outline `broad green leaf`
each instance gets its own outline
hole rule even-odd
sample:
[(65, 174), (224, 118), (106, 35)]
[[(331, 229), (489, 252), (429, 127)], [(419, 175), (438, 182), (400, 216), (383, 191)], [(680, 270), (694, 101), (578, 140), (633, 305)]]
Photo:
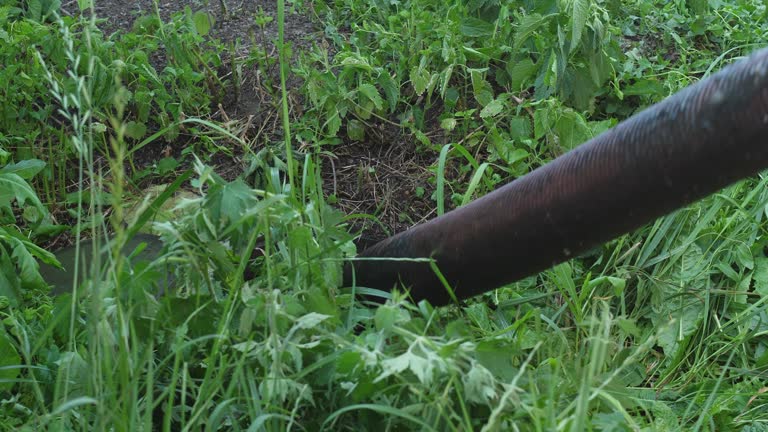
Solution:
[(41, 21), (43, 12), (42, 13), (43, 7), (43, 0), (28, 0), (26, 3), (27, 10), (26, 17), (34, 21)]
[(87, 383), (92, 372), (92, 370), (89, 365), (78, 352), (66, 352), (61, 354), (57, 362), (59, 368), (57, 376), (60, 381), (59, 386), (64, 386), (64, 380), (66, 380), (69, 394), (67, 399), (71, 399), (87, 395), (86, 394)]
[(5, 249), (1, 243), (0, 246), (0, 296), (6, 297), (10, 302), (12, 306), (17, 306), (21, 296), (21, 283), (19, 275), (13, 259), (7, 254)]
[(448, 65), (440, 74), (440, 80), (441, 84), (440, 95), (446, 100), (446, 104), (450, 105), (446, 97), (449, 87), (454, 69), (453, 65)]
[(562, 113), (555, 125), (555, 130), (560, 140), (560, 144), (566, 149), (569, 150), (574, 148), (585, 141), (591, 138), (591, 131), (583, 117), (579, 114), (572, 110), (568, 109)]
[(473, 362), (472, 366), (468, 372), (461, 377), (464, 384), (465, 395), (469, 401), (481, 404), (487, 404), (496, 399), (498, 395), (497, 388), (498, 384), (493, 374), (486, 368), (477, 362)]
[(489, 103), (481, 110), (480, 115), (481, 118), (485, 118), (494, 117), (503, 111), (506, 101), (508, 98), (508, 94), (502, 94), (497, 98), (493, 100)]
[(554, 119), (551, 112), (552, 110), (548, 105), (541, 105), (534, 113), (534, 138), (538, 140), (550, 132), (555, 123)]
[(430, 76), (429, 72), (419, 67), (414, 67), (411, 71), (409, 77), (411, 81), (413, 87), (416, 94), (420, 96), (425, 92), (429, 84), (430, 80)]
[(351, 140), (356, 141), (363, 141), (365, 137), (365, 129), (364, 125), (361, 121), (354, 119), (347, 121), (347, 135)]
[(373, 68), (371, 66), (369, 61), (364, 57), (358, 54), (352, 53), (345, 53), (338, 56), (342, 58), (341, 59), (340, 64), (347, 68), (351, 68), (358, 69), (362, 70), (366, 72), (373, 72)]
[(479, 10), (485, 7), (490, 5), (494, 5), (498, 0), (469, 0), (467, 4), (467, 9), (470, 11), (474, 12)]
[(175, 158), (171, 157), (166, 157), (157, 162), (157, 166), (158, 172), (161, 176), (170, 173), (178, 167), (179, 163)]
[(484, 74), (488, 69), (470, 69), (470, 73), (474, 96), (479, 104), (484, 107), (492, 101), (494, 97), (491, 85), (484, 79)]
[(374, 103), (377, 110), (381, 110), (383, 107), (383, 101), (376, 87), (370, 84), (362, 84), (358, 87), (358, 91), (367, 98)]
[(556, 90), (559, 75), (558, 72), (560, 65), (558, 60), (558, 56), (553, 49), (546, 59), (542, 60), (543, 67), (539, 68), (537, 77), (535, 81), (535, 90), (534, 97), (538, 99), (546, 99)]
[(294, 326), (295, 329), (309, 329), (313, 328), (317, 326), (324, 321), (331, 317), (330, 316), (312, 312), (298, 318), (295, 323)]
[(766, 257), (761, 254), (755, 257), (754, 261), (755, 265), (754, 275), (753, 275), (755, 291), (762, 296), (768, 296), (768, 257)]
[(708, 0), (687, 0), (686, 2), (689, 8), (690, 8), (694, 15), (706, 15), (709, 11), (709, 4)]
[(591, 137), (595, 137), (601, 134), (616, 125), (616, 121), (612, 119), (597, 121), (593, 121), (588, 123), (588, 127), (590, 128)]
[(441, 128), (447, 131), (452, 131), (457, 125), (457, 120), (452, 117), (448, 117), (450, 118), (446, 118), (441, 121)]
[(378, 84), (380, 85), (388, 103), (390, 112), (394, 112), (398, 103), (399, 99), (400, 91), (399, 87), (392, 77), (386, 72), (382, 72), (379, 76), (377, 80)]
[(510, 88), (517, 91), (522, 90), (532, 85), (532, 80), (538, 69), (537, 65), (530, 59), (527, 58), (520, 61), (508, 63), (506, 68), (510, 81)]
[(251, 189), (239, 178), (234, 181), (226, 184), (218, 188), (213, 188), (209, 193), (207, 205), (211, 211), (215, 223), (224, 225), (238, 220), (249, 209), (255, 204), (255, 197)]
[(192, 18), (196, 32), (201, 36), (207, 36), (213, 24), (213, 18), (214, 17), (203, 11), (198, 11), (193, 14)]
[(398, 307), (387, 305), (379, 307), (376, 311), (374, 321), (377, 329), (382, 330), (391, 330), (395, 325), (407, 322), (410, 318), (409, 314), (403, 309)]
[(363, 365), (363, 361), (362, 357), (360, 353), (355, 351), (347, 351), (338, 356), (336, 362), (336, 368), (339, 373), (344, 374), (352, 373), (356, 368)]
[(137, 140), (143, 139), (147, 132), (147, 127), (144, 123), (133, 121), (129, 121), (124, 124), (124, 132), (127, 137)]
[(735, 249), (735, 256), (737, 263), (744, 267), (748, 269), (753, 269), (755, 264), (752, 252), (749, 246), (744, 243), (739, 243)]
[(43, 289), (47, 286), (40, 273), (40, 266), (32, 255), (25, 243), (17, 239), (12, 239), (11, 242), (13, 250), (11, 256), (18, 269), (22, 288), (33, 289)]
[(641, 96), (647, 96), (660, 95), (664, 94), (664, 84), (655, 78), (642, 78), (627, 86), (621, 89), (624, 95)]
[(336, 136), (341, 126), (341, 118), (338, 111), (333, 110), (329, 114), (326, 120), (325, 126), (327, 130), (328, 135), (332, 136)]
[(45, 162), (37, 159), (28, 159), (15, 163), (9, 164), (0, 169), (0, 175), (8, 173), (16, 174), (17, 175), (25, 180), (30, 180), (45, 167)]
[(400, 374), (407, 369), (414, 374), (422, 385), (431, 385), (437, 372), (445, 372), (447, 369), (445, 360), (438, 355), (432, 348), (432, 346), (426, 343), (423, 338), (417, 338), (411, 345), (407, 351), (401, 355), (381, 362), (382, 372), (376, 379), (376, 383), (390, 376)]
[(475, 355), (478, 361), (487, 369), (493, 371), (504, 381), (512, 379), (517, 372), (514, 360), (515, 356), (521, 351), (517, 343), (510, 340), (500, 339), (486, 339), (478, 342), (475, 351)]
[(0, 173), (0, 219), (4, 219), (13, 221), (14, 215), (12, 205), (14, 198), (20, 208), (29, 205), (36, 207), (42, 213), (46, 212), (45, 208), (30, 185), (20, 176), (14, 173)]
[(572, 4), (571, 24), (572, 28), (572, 33), (570, 51), (573, 52), (580, 43), (582, 35), (590, 10), (590, 0), (571, 0)]
[(464, 36), (473, 37), (478, 37), (491, 36), (494, 31), (494, 24), (478, 18), (470, 17), (466, 17), (461, 21), (460, 31)]
[(14, 385), (14, 381), (19, 375), (21, 370), (21, 358), (15, 348), (5, 328), (0, 326), (0, 390), (10, 390)]
[(514, 39), (513, 47), (515, 51), (520, 50), (523, 44), (528, 40), (531, 35), (541, 27), (547, 24), (550, 17), (554, 16), (554, 14), (543, 16), (539, 14), (532, 14), (524, 17), (518, 26)]
[(529, 117), (519, 116), (514, 116), (509, 119), (509, 133), (511, 138), (517, 140), (530, 139), (532, 134), (531, 121)]
[(476, 326), (485, 331), (490, 332), (493, 330), (493, 326), (492, 321), (490, 317), (488, 307), (483, 303), (478, 303), (467, 306), (464, 311), (474, 324)]

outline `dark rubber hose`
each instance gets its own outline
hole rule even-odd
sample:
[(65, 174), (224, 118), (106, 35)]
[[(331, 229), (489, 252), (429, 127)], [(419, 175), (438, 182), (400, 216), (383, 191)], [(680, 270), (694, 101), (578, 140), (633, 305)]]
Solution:
[(345, 268), (345, 285), (351, 287), (353, 270), (357, 286), (390, 290), (401, 280), (415, 300), (426, 299), (436, 305), (447, 304), (451, 299), (428, 263), (384, 260), (363, 260), (372, 257), (432, 257), (459, 298), (467, 298), (536, 273), (647, 223), (671, 211), (708, 195), (738, 180), (755, 174), (768, 166), (768, 50), (761, 50), (747, 58), (639, 113), (546, 165), (471, 203), (409, 230), (384, 240), (363, 252)]

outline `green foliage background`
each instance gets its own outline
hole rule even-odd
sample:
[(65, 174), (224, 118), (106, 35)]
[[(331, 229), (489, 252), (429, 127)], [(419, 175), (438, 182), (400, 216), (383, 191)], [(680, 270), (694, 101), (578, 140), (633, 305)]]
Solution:
[[(379, 123), (393, 124), (433, 159), (434, 205), (439, 215), (543, 164), (642, 109), (765, 44), (766, 4), (752, 1), (668, 1), (307, 0), (289, 5), (301, 14), (313, 12), (335, 55), (320, 46), (301, 52), (296, 62), (279, 70), (299, 78), (306, 109), (284, 129), (283, 139), (256, 151), (231, 122), (218, 122), (209, 115), (227, 91), (238, 88), (238, 73), (244, 65), (270, 68), (262, 50), (234, 61), (233, 49), (207, 37), (213, 21), (206, 13), (188, 8), (164, 22), (156, 15), (139, 18), (130, 32), (103, 35), (84, 1), (81, 17), (59, 17), (60, 2), (0, 0), (0, 387), (0, 426), (4, 430), (659, 430), (764, 430), (766, 422), (765, 369), (768, 362), (768, 258), (766, 254), (767, 180), (762, 176), (748, 179), (566, 263), (463, 304), (437, 309), (396, 292), (384, 304), (373, 308), (353, 300), (365, 287), (341, 287), (342, 262), (356, 253), (347, 226), (354, 216), (343, 215), (325, 201), (320, 171), (321, 155), (365, 137)], [(90, 237), (113, 231), (116, 240), (84, 270), (87, 281), (71, 294), (51, 297), (36, 263), (56, 264), (54, 254), (38, 246), (66, 230)], [(165, 242), (161, 258), (151, 263), (119, 252), (129, 235), (150, 228)], [(181, 141), (186, 145), (183, 154), (144, 168), (135, 158), (146, 146)], [(239, 154), (247, 167), (238, 178), (226, 180), (210, 167), (215, 154)], [(146, 182), (169, 183), (155, 198), (143, 201), (135, 196)], [(163, 279), (171, 277), (175, 286), (163, 296), (153, 295)], [(169, 61), (160, 71), (151, 58), (161, 52)], [(288, 112), (286, 99), (275, 98), (274, 110)], [(173, 207), (173, 216), (157, 219), (162, 207)], [(445, 166), (457, 164), (462, 176), (450, 176)], [(261, 13), (253, 18), (265, 26), (271, 21)], [(183, 188), (185, 198), (171, 200)]]

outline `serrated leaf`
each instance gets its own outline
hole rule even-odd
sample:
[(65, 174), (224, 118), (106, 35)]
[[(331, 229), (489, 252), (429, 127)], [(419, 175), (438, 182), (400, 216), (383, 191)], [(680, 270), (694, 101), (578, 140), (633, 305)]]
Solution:
[(572, 8), (571, 21), (572, 33), (570, 51), (573, 52), (580, 42), (582, 35), (590, 10), (590, 0), (572, 0)]
[(452, 131), (457, 125), (457, 121), (456, 119), (451, 117), (452, 118), (446, 118), (441, 121), (441, 128), (447, 131)]
[(42, 4), (42, 0), (28, 0), (26, 3), (27, 9), (26, 18), (30, 19), (34, 21), (40, 21), (42, 17), (42, 10), (43, 6)]
[(398, 307), (387, 305), (377, 308), (374, 319), (374, 323), (377, 329), (382, 330), (391, 330), (395, 325), (406, 322), (410, 319), (409, 314), (404, 310)]
[(414, 67), (411, 71), (409, 75), (410, 80), (414, 89), (415, 93), (420, 96), (425, 92), (429, 84), (430, 76), (428, 72), (418, 67)]
[(506, 94), (504, 94), (499, 97), (493, 100), (489, 103), (481, 110), (480, 115), (481, 118), (486, 118), (493, 117), (501, 113), (505, 106), (506, 98), (507, 100)]
[(470, 69), (470, 73), (474, 96), (478, 103), (483, 107), (489, 104), (494, 98), (494, 97), (491, 85), (485, 79), (483, 75), (486, 69)]
[(554, 124), (549, 107), (544, 106), (537, 109), (534, 113), (534, 138), (538, 140), (551, 131)]
[(370, 84), (362, 84), (358, 87), (358, 91), (372, 102), (377, 110), (381, 110), (383, 107), (383, 100), (380, 95), (376, 87)]
[(326, 121), (325, 126), (327, 128), (327, 132), (329, 136), (336, 136), (341, 126), (341, 119), (339, 113), (336, 111), (332, 111), (328, 117)]
[(331, 317), (331, 316), (312, 312), (298, 318), (295, 323), (293, 327), (295, 329), (309, 329), (315, 327), (324, 321)]
[(143, 138), (147, 132), (147, 126), (143, 123), (134, 121), (130, 121), (125, 123), (124, 128), (124, 133), (127, 137), (138, 140)]
[(357, 54), (349, 53), (348, 55), (344, 56), (341, 60), (340, 64), (346, 67), (356, 68), (368, 72), (372, 72), (373, 69), (367, 59)]
[(525, 59), (520, 61), (508, 64), (506, 69), (509, 76), (510, 84), (510, 88), (514, 90), (521, 90), (531, 86), (532, 82), (531, 81), (538, 69), (538, 66), (530, 59)]
[(536, 13), (523, 17), (515, 33), (513, 47), (515, 51), (518, 51), (534, 32), (541, 27), (546, 24), (549, 18), (553, 16), (552, 14), (544, 16)]
[(253, 191), (239, 178), (218, 188), (213, 188), (209, 191), (206, 206), (209, 208), (215, 223), (220, 224), (226, 224), (239, 220), (241, 216), (254, 207), (256, 200)]
[(497, 395), (497, 383), (495, 378), (491, 372), (480, 364), (476, 362), (474, 362), (469, 372), (462, 376), (462, 380), (464, 384), (465, 394), (469, 401), (483, 404), (487, 404), (491, 401), (496, 399)]
[(572, 149), (588, 139), (591, 135), (591, 131), (583, 117), (579, 114), (571, 110), (566, 110), (557, 121), (554, 128), (559, 138), (561, 145), (566, 149)]
[(175, 158), (171, 157), (166, 157), (158, 161), (157, 165), (158, 173), (162, 175), (166, 174), (171, 172), (178, 167), (179, 163)]
[(537, 99), (544, 99), (550, 96), (555, 90), (558, 80), (558, 57), (553, 50), (551, 51), (546, 59), (541, 60), (542, 67), (538, 68), (538, 75), (535, 81), (535, 90), (534, 97)]
[(514, 116), (509, 119), (509, 134), (512, 139), (519, 140), (530, 139), (532, 131), (531, 126), (530, 118), (521, 116)]
[(386, 72), (382, 72), (379, 76), (377, 80), (378, 84), (380, 85), (388, 103), (390, 112), (394, 112), (396, 108), (399, 99), (400, 91), (399, 87), (392, 77)]
[(422, 385), (430, 385), (436, 372), (446, 370), (445, 362), (428, 344), (424, 343), (423, 339), (419, 338), (412, 343), (407, 352), (397, 357), (381, 361), (382, 373), (376, 378), (374, 382), (380, 381), (392, 375), (400, 374), (407, 369), (414, 374)]

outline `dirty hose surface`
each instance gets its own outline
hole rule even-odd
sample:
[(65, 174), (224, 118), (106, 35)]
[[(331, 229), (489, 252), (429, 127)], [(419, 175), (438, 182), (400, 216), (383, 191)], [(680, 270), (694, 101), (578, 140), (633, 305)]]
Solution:
[(413, 258), (432, 257), (459, 298), (466, 298), (536, 273), (617, 236), (637, 228), (673, 210), (710, 194), (742, 178), (753, 175), (768, 165), (768, 50), (761, 50), (747, 58), (639, 113), (542, 167), (467, 205), (383, 241), (364, 251), (345, 268), (345, 285), (351, 287), (353, 269), (357, 286), (391, 290), (400, 279), (415, 300), (426, 299), (437, 305), (449, 303), (450, 298), (428, 263), (385, 260), (364, 260), (372, 257)]

